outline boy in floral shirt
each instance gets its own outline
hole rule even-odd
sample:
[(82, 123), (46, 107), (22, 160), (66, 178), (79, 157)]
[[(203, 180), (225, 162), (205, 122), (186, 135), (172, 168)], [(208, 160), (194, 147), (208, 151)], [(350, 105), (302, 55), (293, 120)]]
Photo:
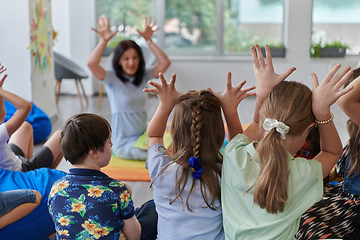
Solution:
[(141, 231), (141, 226), (134, 214), (134, 210), (130, 189), (126, 184), (115, 180), (100, 171), (99, 169), (109, 164), (111, 156), (111, 128), (108, 122), (100, 116), (93, 114), (85, 113), (73, 116), (66, 123), (61, 135), (60, 144), (65, 158), (73, 164), (74, 168), (70, 169), (69, 174), (54, 183), (48, 199), (48, 203), (49, 211), (55, 224), (57, 239), (140, 239)]

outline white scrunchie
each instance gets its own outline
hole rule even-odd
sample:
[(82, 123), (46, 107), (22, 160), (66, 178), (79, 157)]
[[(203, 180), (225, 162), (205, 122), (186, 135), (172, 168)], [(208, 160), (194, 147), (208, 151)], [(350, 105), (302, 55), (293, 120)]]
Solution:
[(289, 127), (283, 123), (278, 121), (275, 119), (266, 118), (263, 123), (263, 128), (267, 131), (269, 132), (271, 129), (275, 128), (277, 132), (281, 134), (281, 138), (285, 140), (285, 136), (289, 131)]

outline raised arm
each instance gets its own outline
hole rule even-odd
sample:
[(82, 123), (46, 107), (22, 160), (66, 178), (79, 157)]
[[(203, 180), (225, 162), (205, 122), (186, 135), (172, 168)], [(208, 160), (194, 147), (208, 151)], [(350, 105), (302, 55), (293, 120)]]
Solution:
[(254, 73), (257, 81), (256, 102), (253, 119), (253, 121), (250, 125), (245, 131), (244, 134), (248, 136), (251, 141), (256, 140), (260, 140), (258, 126), (260, 119), (260, 111), (262, 104), (268, 96), (275, 86), (288, 77), (296, 68), (292, 67), (280, 74), (275, 73), (272, 61), (271, 53), (268, 45), (265, 46), (266, 56), (266, 63), (265, 61), (260, 48), (258, 44), (256, 44), (255, 47), (251, 47), (252, 57), (254, 64)]
[[(26, 119), (31, 110), (32, 106), (33, 105), (29, 102), (14, 94), (4, 90), (2, 87), (7, 76), (8, 75), (4, 75), (0, 82), (0, 98), (1, 104), (5, 104), (4, 99), (7, 100), (14, 105), (17, 109), (13, 115), (5, 124), (9, 137), (19, 128)], [(1, 73), (5, 71), (7, 69), (0, 68), (0, 74)], [(5, 106), (3, 108), (5, 111)]]
[(242, 89), (242, 88), (246, 82), (245, 80), (241, 81), (236, 87), (232, 87), (231, 77), (231, 73), (229, 72), (227, 73), (226, 90), (221, 94), (216, 93), (210, 88), (206, 88), (210, 91), (219, 99), (224, 115), (227, 124), (228, 132), (228, 139), (229, 141), (238, 134), (243, 132), (242, 126), (238, 115), (237, 108), (240, 102), (244, 99), (249, 96), (255, 95), (255, 92), (248, 92), (256, 88), (253, 86), (249, 87)]
[(349, 84), (349, 86), (353, 86), (354, 89), (347, 94), (340, 97), (337, 101), (338, 104), (343, 111), (356, 125), (360, 126), (360, 76), (356, 78)]
[(170, 65), (170, 61), (167, 55), (163, 52), (159, 46), (158, 46), (153, 42), (152, 42), (151, 38), (154, 32), (158, 30), (159, 28), (154, 29), (156, 22), (151, 23), (151, 15), (149, 18), (145, 17), (145, 26), (143, 31), (141, 31), (137, 30), (139, 34), (143, 37), (148, 44), (150, 49), (154, 54), (157, 60), (157, 62), (154, 67), (153, 70), (153, 75), (156, 79), (157, 78), (159, 73), (161, 72), (165, 72)]
[(333, 118), (330, 112), (330, 107), (340, 96), (346, 96), (349, 91), (353, 89), (353, 86), (349, 86), (339, 92), (340, 87), (342, 86), (352, 73), (349, 66), (345, 68), (334, 77), (333, 77), (340, 67), (342, 65), (338, 64), (330, 71), (320, 85), (319, 84), (316, 74), (312, 73), (313, 83), (312, 109), (316, 120), (320, 122), (318, 125), (320, 134), (320, 146), (321, 150), (319, 154), (313, 157), (322, 164), (323, 173), (323, 177), (326, 177), (341, 156), (342, 152), (342, 144), (339, 136), (332, 119)]
[(181, 95), (175, 88), (175, 84), (176, 76), (177, 75), (173, 74), (169, 83), (167, 83), (162, 73), (158, 73), (161, 81), (161, 85), (152, 81), (148, 83), (156, 88), (150, 88), (144, 89), (144, 92), (150, 92), (155, 93), (159, 97), (160, 101), (159, 105), (147, 128), (147, 145), (148, 149), (153, 145), (157, 143), (163, 144), (163, 138), (167, 123), (168, 118), (171, 112), (178, 100)]
[(103, 80), (105, 76), (105, 71), (100, 65), (100, 63), (102, 55), (106, 48), (108, 41), (119, 31), (117, 30), (111, 33), (109, 26), (109, 18), (100, 18), (96, 23), (98, 29), (97, 30), (93, 28), (91, 29), (97, 33), (100, 39), (99, 43), (97, 45), (89, 56), (87, 64), (92, 73), (93, 73), (94, 77), (100, 80)]

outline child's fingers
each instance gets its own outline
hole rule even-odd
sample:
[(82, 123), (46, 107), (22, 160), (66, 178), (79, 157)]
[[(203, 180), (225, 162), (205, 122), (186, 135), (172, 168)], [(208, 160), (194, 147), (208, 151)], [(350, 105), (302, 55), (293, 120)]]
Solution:
[(144, 91), (143, 92), (151, 93), (158, 94), (158, 90), (155, 88), (146, 88), (142, 90)]
[(256, 55), (256, 52), (254, 47), (253, 46), (249, 49), (251, 49), (252, 57), (254, 64), (255, 68), (259, 68), (260, 66), (258, 59)]
[(286, 79), (286, 78), (296, 70), (296, 67), (292, 67), (290, 68), (286, 71), (283, 73), (282, 73), (279, 75), (282, 80)]
[(329, 72), (323, 81), (327, 81), (330, 82), (330, 81), (341, 66), (341, 64), (336, 64), (338, 65), (335, 65), (333, 69)]
[(268, 46), (269, 45), (265, 45), (266, 59), (266, 61), (268, 65), (272, 66), (272, 58), (270, 50)]
[(226, 87), (227, 89), (231, 89), (232, 87), (231, 76), (231, 72), (228, 72), (227, 75)]
[(313, 88), (312, 86), (313, 92), (319, 85), (317, 75), (315, 73), (311, 73), (312, 78), (312, 82)]
[[(255, 89), (257, 87), (253, 86), (250, 86), (252, 87), (247, 87), (241, 90), (245, 91), (243, 92), (248, 92)], [(253, 92), (254, 94), (256, 93), (254, 92)], [(251, 91), (251, 93), (252, 93), (252, 92)], [(249, 92), (249, 94), (250, 94), (250, 93)]]
[(350, 91), (354, 89), (354, 86), (352, 85), (348, 85), (346, 88), (338, 92), (339, 96), (338, 94), (338, 98), (339, 98), (344, 95), (350, 92)]
[(243, 89), (241, 88), (246, 84), (246, 80), (241, 81), (234, 89), (236, 93), (237, 92)]
[(149, 81), (148, 84), (153, 86), (158, 89), (159, 88), (163, 85), (152, 81)]
[(0, 87), (2, 87), (4, 82), (8, 75), (6, 75), (8, 74), (4, 75), (0, 82)]
[[(346, 67), (337, 74), (335, 76), (332, 80), (331, 83), (332, 81), (335, 85), (336, 84), (342, 79), (344, 79), (344, 76), (348, 75), (349, 77), (352, 73), (352, 71), (350, 71), (351, 67), (349, 66)], [(350, 73), (350, 75), (347, 74)]]
[(346, 73), (341, 79), (338, 79), (336, 83), (336, 80), (335, 82), (334, 80), (335, 84), (336, 89), (342, 88), (340, 87), (343, 86), (348, 79), (353, 73), (352, 69), (351, 71), (349, 66)]
[(174, 72), (171, 76), (170, 83), (171, 86), (174, 86), (175, 84), (176, 79), (176, 75)]
[(261, 50), (260, 46), (257, 44), (255, 44), (255, 46), (257, 53), (257, 57), (259, 61), (260, 66), (265, 66), (265, 61), (263, 56)]
[(166, 85), (167, 82), (166, 81), (165, 76), (164, 78), (163, 73), (159, 72), (161, 73), (158, 74), (162, 84), (165, 85)]
[(105, 20), (105, 27), (108, 28), (109, 26), (109, 18), (108, 16)]

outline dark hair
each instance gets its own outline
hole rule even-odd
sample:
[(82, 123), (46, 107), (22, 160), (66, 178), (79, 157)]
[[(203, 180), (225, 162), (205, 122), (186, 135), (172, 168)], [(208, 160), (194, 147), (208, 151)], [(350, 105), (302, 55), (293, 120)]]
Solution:
[(135, 86), (139, 86), (143, 79), (144, 74), (145, 70), (145, 61), (142, 52), (141, 48), (135, 42), (131, 40), (124, 40), (120, 42), (119, 43), (114, 50), (114, 54), (112, 62), (112, 65), (116, 75), (122, 82), (127, 82), (130, 80), (124, 76), (124, 73), (121, 65), (119, 65), (119, 60), (125, 51), (132, 48), (135, 49), (138, 55), (139, 59), (139, 65), (136, 73), (135, 74), (135, 79), (133, 83)]
[[(288, 153), (285, 148), (280, 134), (274, 128), (267, 133), (259, 143), (256, 148), (260, 163), (260, 167), (258, 176), (254, 184), (254, 203), (258, 205), (269, 213), (276, 214), (278, 211), (283, 212), (288, 195), (287, 196), (289, 174)], [(274, 119), (285, 124), (289, 127), (289, 131), (287, 135), (298, 136), (302, 134), (315, 120), (312, 110), (312, 91), (305, 85), (300, 83), (283, 81), (276, 86), (262, 105), (260, 113), (260, 123), (262, 124), (266, 118)]]
[[(206, 90), (198, 91), (193, 90), (183, 94), (175, 106), (172, 124), (173, 142), (173, 147), (174, 153), (173, 162), (177, 163), (181, 173), (177, 178), (173, 193), (175, 193), (175, 198), (170, 200), (170, 204), (179, 198), (181, 203), (185, 203), (181, 196), (186, 184), (189, 176), (192, 176), (192, 169), (189, 163), (190, 157), (199, 157), (203, 168), (202, 176), (197, 180), (192, 179), (192, 183), (191, 188), (187, 194), (186, 201), (187, 209), (191, 211), (189, 200), (191, 194), (195, 187), (195, 181), (200, 181), (200, 190), (203, 198), (207, 206), (212, 210), (216, 210), (215, 201), (220, 200), (221, 196), (220, 182), (221, 174), (222, 155), (220, 152), (225, 136), (224, 124), (223, 124), (219, 100), (210, 92)], [(159, 175), (165, 172), (165, 169), (171, 165), (171, 163), (161, 171)]]
[(109, 138), (111, 134), (111, 127), (107, 120), (100, 116), (95, 114), (87, 113), (82, 113), (73, 116), (68, 119), (61, 133), (60, 142), (61, 150), (66, 160), (67, 160), (73, 164), (80, 164), (86, 157), (90, 150), (103, 151), (103, 148), (106, 142)]
[[(348, 175), (357, 175), (360, 171), (360, 146), (359, 142), (360, 138), (360, 131), (359, 126), (354, 123), (350, 118), (347, 122), (347, 129), (350, 137), (349, 140), (349, 161), (348, 168), (349, 172)], [(353, 73), (346, 82), (344, 86), (345, 87), (347, 87), (352, 81), (360, 76), (360, 68), (356, 68), (358, 69), (353, 70)]]

